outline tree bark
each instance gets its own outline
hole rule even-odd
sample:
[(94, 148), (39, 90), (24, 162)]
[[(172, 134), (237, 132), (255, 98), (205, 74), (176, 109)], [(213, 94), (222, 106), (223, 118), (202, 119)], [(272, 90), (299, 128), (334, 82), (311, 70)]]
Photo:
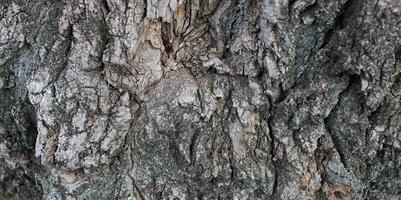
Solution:
[(329, 199), (401, 199), (401, 4), (399, 0), (125, 0), (0, 0), (0, 199)]

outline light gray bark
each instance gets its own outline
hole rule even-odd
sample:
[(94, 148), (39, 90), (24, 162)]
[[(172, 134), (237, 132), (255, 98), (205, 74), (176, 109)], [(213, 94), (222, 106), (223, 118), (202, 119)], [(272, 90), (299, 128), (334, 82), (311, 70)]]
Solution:
[(39, 0), (0, 0), (0, 199), (330, 199), (400, 199), (401, 193), (401, 2), (397, 0), (70, 0), (63, 1)]

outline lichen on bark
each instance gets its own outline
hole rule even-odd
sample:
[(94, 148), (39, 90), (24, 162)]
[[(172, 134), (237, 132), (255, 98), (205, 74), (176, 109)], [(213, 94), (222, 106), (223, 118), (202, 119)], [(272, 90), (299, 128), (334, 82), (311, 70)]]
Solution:
[(21, 0), (0, 0), (0, 199), (330, 199), (401, 199), (401, 138), (400, 134), (401, 70), (401, 5), (399, 0), (251, 0), (71, 0), (67, 1)]

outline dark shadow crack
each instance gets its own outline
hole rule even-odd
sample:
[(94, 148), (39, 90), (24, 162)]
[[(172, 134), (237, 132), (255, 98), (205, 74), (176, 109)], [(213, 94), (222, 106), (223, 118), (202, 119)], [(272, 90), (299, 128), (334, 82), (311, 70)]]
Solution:
[(339, 14), (335, 17), (334, 22), (334, 23), (331, 28), (328, 29), (325, 34), (323, 38), (322, 43), (319, 47), (319, 49), (321, 49), (327, 46), (330, 41), (331, 41), (335, 31), (340, 30), (344, 28), (346, 24), (345, 21), (349, 16), (353, 14), (352, 9), (350, 8), (354, 7), (352, 5), (354, 0), (347, 0), (343, 5), (340, 10)]

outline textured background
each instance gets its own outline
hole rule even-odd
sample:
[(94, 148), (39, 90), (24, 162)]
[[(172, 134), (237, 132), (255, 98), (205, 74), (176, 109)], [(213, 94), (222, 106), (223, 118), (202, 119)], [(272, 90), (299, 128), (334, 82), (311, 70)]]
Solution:
[(400, 199), (401, 194), (401, 0), (69, 0), (0, 0), (0, 199), (251, 199)]

